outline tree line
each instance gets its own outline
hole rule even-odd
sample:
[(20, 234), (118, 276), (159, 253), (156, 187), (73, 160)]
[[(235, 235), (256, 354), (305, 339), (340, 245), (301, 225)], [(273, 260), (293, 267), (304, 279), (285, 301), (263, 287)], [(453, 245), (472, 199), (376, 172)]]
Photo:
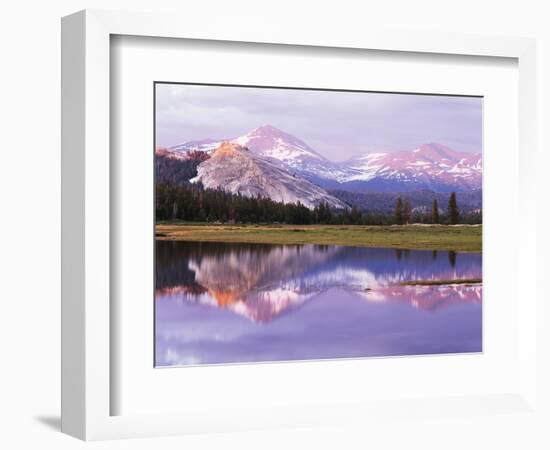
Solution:
[(156, 219), (161, 221), (178, 220), (206, 222), (259, 223), (316, 224), (361, 224), (362, 213), (355, 207), (349, 209), (338, 211), (331, 209), (328, 203), (321, 203), (312, 210), (299, 202), (295, 203), (289, 203), (277, 202), (265, 197), (248, 197), (239, 193), (235, 194), (226, 192), (221, 189), (204, 189), (201, 183), (182, 185), (160, 183), (156, 184)]
[(440, 218), (437, 200), (434, 200), (430, 217), (419, 211), (412, 211), (409, 200), (398, 197), (394, 214), (389, 214), (370, 212), (364, 213), (356, 206), (339, 210), (332, 209), (327, 202), (322, 202), (312, 210), (300, 203), (289, 203), (277, 202), (265, 197), (248, 197), (239, 193), (235, 194), (226, 192), (221, 189), (205, 189), (200, 183), (188, 184), (156, 183), (156, 220), (161, 221), (181, 220), (186, 221), (232, 223), (264, 223), (374, 225), (404, 224), (421, 222), (426, 223), (479, 223), (481, 217), (471, 217), (471, 213), (463, 216), (459, 214), (455, 193), (451, 194), (447, 216)]
[[(431, 209), (424, 207), (412, 208), (409, 200), (406, 196), (397, 198), (394, 211), (390, 207), (385, 210), (368, 210), (360, 204), (361, 195), (342, 191), (333, 194), (351, 206), (347, 209), (335, 210), (330, 208), (328, 203), (321, 203), (312, 210), (299, 203), (287, 204), (260, 197), (246, 197), (240, 194), (231, 194), (219, 189), (204, 189), (200, 183), (192, 184), (188, 181), (197, 175), (197, 166), (209, 156), (203, 152), (190, 152), (186, 160), (172, 159), (157, 153), (156, 158), (156, 219), (161, 221), (178, 220), (207, 222), (262, 223), (317, 224), (342, 224), (383, 225), (417, 223), (451, 224), (458, 223), (481, 223), (481, 211), (476, 211), (460, 214), (456, 193), (451, 194), (446, 214), (440, 214), (437, 199), (433, 199)], [(368, 204), (372, 203), (373, 199), (369, 198)]]
[(461, 214), (459, 209), (455, 192), (452, 192), (449, 197), (447, 208), (447, 213), (441, 218), (440, 211), (437, 199), (433, 199), (430, 213), (428, 218), (426, 214), (422, 214), (419, 221), (418, 214), (413, 215), (410, 203), (408, 199), (403, 200), (400, 196), (397, 198), (394, 211), (394, 223), (400, 225), (412, 223), (425, 222), (433, 224), (448, 224), (453, 225), (463, 223), (481, 223), (481, 212), (470, 212), (465, 214)]

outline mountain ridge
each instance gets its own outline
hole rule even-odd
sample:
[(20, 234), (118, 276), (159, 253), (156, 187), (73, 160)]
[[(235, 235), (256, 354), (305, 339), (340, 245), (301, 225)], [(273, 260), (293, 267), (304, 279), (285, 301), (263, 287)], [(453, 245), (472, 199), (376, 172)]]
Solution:
[(282, 168), (326, 189), (341, 189), (356, 192), (403, 192), (426, 189), (437, 192), (466, 191), (482, 188), (482, 158), (480, 153), (476, 154), (456, 151), (438, 143), (421, 144), (418, 148), (393, 152), (371, 152), (339, 163), (331, 161), (317, 152), (302, 140), (270, 125), (263, 125), (241, 136), (223, 141), (211, 139), (190, 141), (166, 149), (176, 154), (184, 154), (191, 151), (207, 152), (210, 156), (224, 141), (247, 147), (253, 153), (270, 160)]

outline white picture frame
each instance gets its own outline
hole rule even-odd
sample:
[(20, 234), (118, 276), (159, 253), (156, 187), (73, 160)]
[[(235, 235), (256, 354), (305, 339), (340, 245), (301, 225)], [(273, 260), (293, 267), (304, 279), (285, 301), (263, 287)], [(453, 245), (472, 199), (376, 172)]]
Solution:
[(533, 39), (446, 34), (427, 34), (349, 30), (336, 36), (314, 26), (308, 29), (281, 29), (277, 26), (258, 22), (240, 27), (232, 23), (199, 23), (187, 20), (169, 15), (87, 10), (63, 18), (62, 25), (62, 296), (62, 431), (85, 440), (171, 435), (187, 433), (260, 428), (279, 426), (324, 423), (333, 420), (365, 420), (394, 415), (395, 400), (333, 405), (330, 411), (317, 412), (316, 404), (292, 409), (277, 408), (277, 414), (251, 414), (251, 419), (245, 423), (202, 415), (165, 414), (111, 415), (111, 395), (113, 388), (110, 373), (112, 358), (110, 337), (116, 324), (111, 322), (110, 299), (112, 287), (110, 276), (111, 240), (110, 188), (114, 175), (110, 168), (110, 37), (116, 35), (193, 39), (250, 43), (269, 43), (333, 48), (512, 58), (517, 60), (519, 76), (519, 174), (518, 197), (523, 200), (518, 206), (522, 221), (518, 228), (517, 260), (530, 262), (518, 265), (518, 278), (525, 288), (518, 314), (518, 350), (521, 367), (516, 391), (487, 395), (480, 394), (456, 398), (401, 399), (398, 415), (422, 412), (436, 415), (494, 413), (504, 410), (524, 411), (536, 409), (536, 325), (537, 319), (535, 271), (536, 235), (529, 230), (534, 229), (536, 207), (530, 175), (535, 172), (535, 43)]

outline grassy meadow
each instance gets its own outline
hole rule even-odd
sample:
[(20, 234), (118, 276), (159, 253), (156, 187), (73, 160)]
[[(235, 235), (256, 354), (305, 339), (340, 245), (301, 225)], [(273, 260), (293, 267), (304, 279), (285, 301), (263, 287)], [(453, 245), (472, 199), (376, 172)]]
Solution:
[(482, 226), (454, 225), (456, 226), (436, 225), (370, 226), (354, 225), (290, 225), (276, 224), (264, 225), (260, 224), (232, 225), (176, 222), (172, 223), (160, 223), (156, 224), (156, 240), (174, 240), (220, 242), (248, 243), (287, 244), (306, 244), (337, 245), (363, 247), (380, 247), (402, 249), (442, 250), (464, 252), (482, 252)]

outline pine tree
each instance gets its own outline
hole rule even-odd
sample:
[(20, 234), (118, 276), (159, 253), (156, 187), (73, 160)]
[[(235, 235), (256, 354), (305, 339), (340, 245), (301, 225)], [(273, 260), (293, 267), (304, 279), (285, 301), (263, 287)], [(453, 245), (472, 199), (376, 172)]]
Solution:
[(432, 203), (432, 209), (431, 216), (433, 225), (434, 224), (439, 224), (439, 212), (438, 203), (436, 199), (434, 199)]
[(362, 215), (360, 211), (357, 206), (354, 205), (351, 210), (350, 213), (350, 220), (351, 224), (357, 225), (361, 223)]
[(412, 208), (411, 210), (411, 205), (408, 199), (405, 199), (403, 206), (402, 217), (403, 215), (403, 222), (404, 224), (408, 224), (410, 222), (411, 218), (411, 214)]
[(395, 222), (398, 226), (403, 224), (403, 203), (401, 197), (397, 197), (394, 215), (394, 217)]
[(449, 198), (448, 209), (448, 216), (449, 224), (454, 225), (454, 224), (458, 224), (459, 220), (459, 212), (457, 204), (456, 196), (456, 192), (452, 192)]
[(178, 207), (177, 202), (174, 201), (172, 207), (172, 219), (177, 219), (178, 215)]

